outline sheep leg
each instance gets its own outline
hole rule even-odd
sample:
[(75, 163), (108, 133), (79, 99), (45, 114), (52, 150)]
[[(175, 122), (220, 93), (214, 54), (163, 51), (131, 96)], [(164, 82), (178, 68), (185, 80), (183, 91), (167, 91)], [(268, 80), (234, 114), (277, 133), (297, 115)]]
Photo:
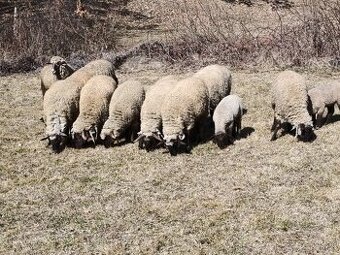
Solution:
[(323, 108), (325, 107), (321, 108), (320, 108), (317, 113), (315, 118), (316, 120), (316, 126), (315, 124), (316, 129), (317, 129), (323, 126), (325, 123), (327, 119), (326, 117), (328, 114), (328, 108)]
[(274, 114), (273, 125), (272, 123), (271, 131), (274, 131), (277, 125), (277, 121), (278, 122), (275, 115)]
[(273, 141), (277, 139), (278, 138), (277, 135), (278, 132), (281, 127), (281, 121), (277, 120), (275, 116), (274, 119), (272, 127), (272, 134), (271, 141)]
[(236, 124), (237, 128), (236, 129), (236, 134), (238, 138), (240, 136), (241, 128), (241, 124), (242, 120), (241, 116), (238, 116), (236, 119)]
[(227, 131), (227, 143), (230, 144), (234, 144), (234, 143), (236, 136), (234, 135), (234, 131), (236, 134), (236, 127), (235, 122), (233, 122), (231, 127), (229, 127), (229, 129)]
[(327, 109), (328, 113), (326, 117), (326, 123), (330, 123), (329, 122), (334, 113), (335, 109), (335, 107), (334, 109), (335, 105), (330, 105), (326, 107), (328, 108)]
[(140, 122), (136, 122), (132, 124), (130, 128), (130, 131), (129, 136), (130, 142), (136, 141), (134, 140), (137, 139), (138, 135), (138, 131), (140, 130)]

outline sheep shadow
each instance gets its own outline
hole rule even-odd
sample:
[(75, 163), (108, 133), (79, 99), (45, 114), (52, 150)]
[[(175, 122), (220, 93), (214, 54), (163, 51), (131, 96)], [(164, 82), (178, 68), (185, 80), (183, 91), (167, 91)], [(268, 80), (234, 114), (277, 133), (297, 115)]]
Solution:
[(338, 122), (340, 121), (340, 114), (336, 114), (338, 115), (334, 115), (330, 117), (330, 119), (323, 125), (326, 125)]
[(237, 138), (237, 140), (245, 139), (250, 136), (254, 131), (255, 133), (255, 129), (252, 127), (245, 127), (240, 131), (240, 135)]

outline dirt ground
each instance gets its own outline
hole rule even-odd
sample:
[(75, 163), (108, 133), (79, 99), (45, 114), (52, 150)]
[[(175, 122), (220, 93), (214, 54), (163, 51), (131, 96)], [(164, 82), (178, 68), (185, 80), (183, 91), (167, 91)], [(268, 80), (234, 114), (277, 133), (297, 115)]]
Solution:
[[(329, 124), (316, 131), (317, 139), (312, 143), (296, 142), (293, 136), (287, 135), (274, 142), (270, 142), (270, 128), (272, 120), (269, 92), (271, 83), (278, 71), (256, 71), (233, 70), (233, 92), (244, 98), (248, 111), (243, 120), (244, 132), (254, 130), (249, 136), (222, 150), (211, 142), (194, 147), (191, 154), (183, 154), (173, 157), (161, 149), (149, 153), (138, 150), (136, 143), (108, 149), (101, 146), (80, 150), (69, 148), (59, 154), (54, 154), (41, 139), (44, 135), (44, 125), (39, 119), (42, 115), (42, 98), (37, 74), (17, 74), (0, 78), (0, 127), (0, 254), (325, 254), (340, 254), (340, 181), (339, 136), (340, 118), (338, 109)], [(132, 77), (138, 78), (148, 85), (164, 74), (179, 72), (156, 63), (150, 68), (141, 68), (142, 64), (118, 71), (118, 77), (122, 80)], [(309, 80), (310, 87), (319, 82), (340, 77), (340, 73), (327, 71), (302, 72)]]

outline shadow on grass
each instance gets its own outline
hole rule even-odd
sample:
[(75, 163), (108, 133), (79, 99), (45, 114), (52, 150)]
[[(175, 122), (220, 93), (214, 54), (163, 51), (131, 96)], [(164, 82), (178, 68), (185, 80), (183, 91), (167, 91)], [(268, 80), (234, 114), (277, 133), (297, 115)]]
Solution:
[(244, 127), (240, 132), (240, 134), (237, 140), (244, 139), (248, 137), (254, 132), (255, 132), (255, 129), (252, 127)]
[(329, 119), (330, 120), (326, 122), (325, 125), (326, 125), (338, 122), (339, 120), (340, 122), (340, 114), (336, 115), (334, 115)]

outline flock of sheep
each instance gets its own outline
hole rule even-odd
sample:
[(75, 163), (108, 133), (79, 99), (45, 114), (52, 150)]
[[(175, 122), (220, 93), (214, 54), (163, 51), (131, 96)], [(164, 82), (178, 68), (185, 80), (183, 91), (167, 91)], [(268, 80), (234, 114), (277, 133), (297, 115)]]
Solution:
[[(101, 143), (108, 147), (128, 142), (138, 142), (139, 148), (149, 151), (157, 148), (164, 147), (173, 155), (182, 152), (189, 152), (193, 145), (209, 139), (213, 136), (213, 141), (221, 148), (233, 143), (240, 134), (242, 117), (247, 111), (240, 97), (236, 95), (230, 95), (231, 87), (231, 72), (227, 67), (220, 65), (211, 65), (203, 68), (189, 77), (182, 79), (172, 75), (163, 77), (147, 90), (139, 81), (131, 79), (119, 84), (114, 71), (114, 65), (107, 60), (103, 59), (92, 61), (76, 71), (62, 58), (54, 56), (48, 65), (41, 70), (41, 87), (44, 99), (43, 107), (44, 111), (44, 120), (46, 127), (46, 137), (54, 152), (61, 152), (67, 145), (80, 148)], [(272, 140), (276, 139), (280, 130), (282, 134), (293, 131), (298, 140), (309, 141), (314, 137), (314, 127), (321, 127), (334, 112), (334, 103), (340, 104), (340, 83), (334, 83), (321, 87), (317, 87), (307, 92), (305, 80), (302, 76), (292, 71), (283, 71), (277, 78), (272, 87), (272, 106), (274, 110), (274, 120), (272, 128)]]

